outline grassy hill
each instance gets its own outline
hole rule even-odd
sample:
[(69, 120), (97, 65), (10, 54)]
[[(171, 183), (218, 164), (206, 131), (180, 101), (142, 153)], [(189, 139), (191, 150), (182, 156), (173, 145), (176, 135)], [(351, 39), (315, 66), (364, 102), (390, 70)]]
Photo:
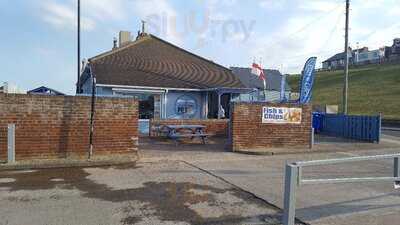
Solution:
[[(350, 69), (349, 74), (349, 91), (348, 106), (349, 114), (375, 115), (381, 112), (385, 119), (400, 119), (400, 64), (395, 65), (376, 65)], [(335, 105), (339, 105), (339, 110), (341, 106), (344, 75), (344, 71), (323, 72), (317, 72), (312, 99), (313, 104), (320, 105), (330, 104)], [(291, 75), (288, 80), (293, 90), (298, 90), (299, 79), (299, 75)]]

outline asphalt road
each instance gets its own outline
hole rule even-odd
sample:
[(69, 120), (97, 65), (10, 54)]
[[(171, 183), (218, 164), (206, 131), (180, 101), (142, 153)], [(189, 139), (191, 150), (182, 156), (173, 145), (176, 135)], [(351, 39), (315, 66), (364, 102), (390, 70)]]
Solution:
[(391, 136), (395, 137), (399, 137), (400, 139), (400, 128), (393, 129), (387, 128), (388, 129), (383, 129), (382, 132), (382, 134)]

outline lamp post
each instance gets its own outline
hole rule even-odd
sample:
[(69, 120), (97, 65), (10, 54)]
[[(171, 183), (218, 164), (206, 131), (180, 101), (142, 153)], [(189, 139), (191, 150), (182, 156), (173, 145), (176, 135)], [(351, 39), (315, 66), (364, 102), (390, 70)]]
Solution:
[(77, 95), (80, 91), (79, 89), (80, 83), (79, 79), (80, 79), (80, 44), (80, 25), (81, 27), (80, 20), (80, 0), (77, 0), (77, 78), (76, 89), (76, 93)]
[(348, 51), (349, 45), (348, 46), (349, 27), (349, 10), (350, 0), (346, 0), (346, 15), (345, 34), (345, 53), (344, 72), (345, 76), (344, 79), (343, 98), (343, 114), (347, 114), (348, 110), (348, 79), (349, 59)]

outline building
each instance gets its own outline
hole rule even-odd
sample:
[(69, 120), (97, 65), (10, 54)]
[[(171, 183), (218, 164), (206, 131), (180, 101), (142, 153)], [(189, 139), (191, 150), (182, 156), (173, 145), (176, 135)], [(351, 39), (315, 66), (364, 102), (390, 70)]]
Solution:
[[(322, 62), (322, 68), (328, 70), (332, 70), (337, 69), (344, 68), (345, 62), (345, 52), (343, 52), (341, 53), (335, 54), (335, 55)], [(351, 50), (352, 54), (349, 54), (349, 65), (353, 64), (353, 53), (354, 52), (350, 47), (349, 50), (350, 52)]]
[(65, 94), (56, 90), (43, 86), (36, 88), (31, 90), (27, 92), (27, 94), (31, 94), (44, 95), (54, 95), (56, 96), (65, 95)]
[(358, 49), (354, 51), (354, 59), (353, 64), (355, 65), (374, 64), (382, 62), (382, 61), (385, 57), (385, 48), (382, 48), (374, 50), (369, 51), (366, 47), (362, 49)]
[(26, 91), (22, 89), (16, 85), (8, 82), (4, 82), (3, 84), (4, 85), (0, 87), (0, 93), (19, 94), (26, 94)]
[(394, 55), (400, 55), (400, 38), (397, 38), (393, 40), (393, 44), (391, 48), (391, 53)]
[[(375, 64), (383, 62), (391, 53), (387, 51), (390, 49), (384, 47), (374, 50), (369, 50), (367, 46), (359, 49), (351, 50), (351, 54), (349, 54), (349, 65), (356, 65)], [(345, 52), (339, 53), (333, 56), (326, 60), (322, 64), (322, 69), (328, 70), (343, 69), (345, 61)]]
[[(283, 75), (277, 70), (264, 69), (264, 73), (266, 77), (266, 91), (264, 91), (264, 86), (263, 81), (258, 78), (258, 77), (251, 73), (251, 68), (235, 67), (231, 67), (232, 72), (237, 76), (246, 88), (254, 88), (258, 90), (258, 91), (247, 94), (236, 95), (236, 99), (243, 101), (248, 101), (255, 100), (260, 101), (264, 100), (272, 102), (281, 100), (280, 99), (281, 83)], [(286, 99), (289, 99), (291, 90), (289, 84), (285, 78), (285, 95)], [(266, 97), (263, 95), (266, 94)]]
[(139, 32), (135, 40), (131, 40), (130, 32), (122, 31), (119, 36), (119, 45), (117, 46), (115, 40), (113, 49), (97, 56), (90, 58), (84, 68), (79, 81), (79, 94), (90, 94), (92, 90), (93, 77), (97, 77), (95, 87), (97, 95), (133, 97), (139, 99), (139, 119), (159, 118), (164, 119), (170, 118), (181, 119), (199, 119), (223, 117), (220, 112), (225, 111), (225, 117), (229, 116), (229, 104), (233, 96), (254, 91), (243, 85), (239, 78), (234, 75), (231, 70), (212, 61), (185, 50), (155, 36), (144, 32)]

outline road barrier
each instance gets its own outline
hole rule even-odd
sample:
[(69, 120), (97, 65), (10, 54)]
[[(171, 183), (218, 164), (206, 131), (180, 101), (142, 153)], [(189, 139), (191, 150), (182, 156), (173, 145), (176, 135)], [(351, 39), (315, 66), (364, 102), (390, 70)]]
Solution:
[[(296, 191), (297, 187), (304, 185), (311, 184), (326, 184), (345, 183), (358, 182), (381, 181), (395, 181), (395, 187), (400, 188), (400, 154), (391, 154), (385, 155), (366, 156), (346, 158), (321, 160), (307, 161), (287, 163), (285, 169), (285, 176), (284, 199), (284, 208), (283, 225), (295, 225), (295, 213)], [(302, 168), (308, 166), (317, 166), (341, 163), (373, 160), (384, 159), (391, 159), (392, 157), (394, 160), (394, 168), (393, 177), (372, 177), (344, 178), (322, 179), (303, 179)]]

